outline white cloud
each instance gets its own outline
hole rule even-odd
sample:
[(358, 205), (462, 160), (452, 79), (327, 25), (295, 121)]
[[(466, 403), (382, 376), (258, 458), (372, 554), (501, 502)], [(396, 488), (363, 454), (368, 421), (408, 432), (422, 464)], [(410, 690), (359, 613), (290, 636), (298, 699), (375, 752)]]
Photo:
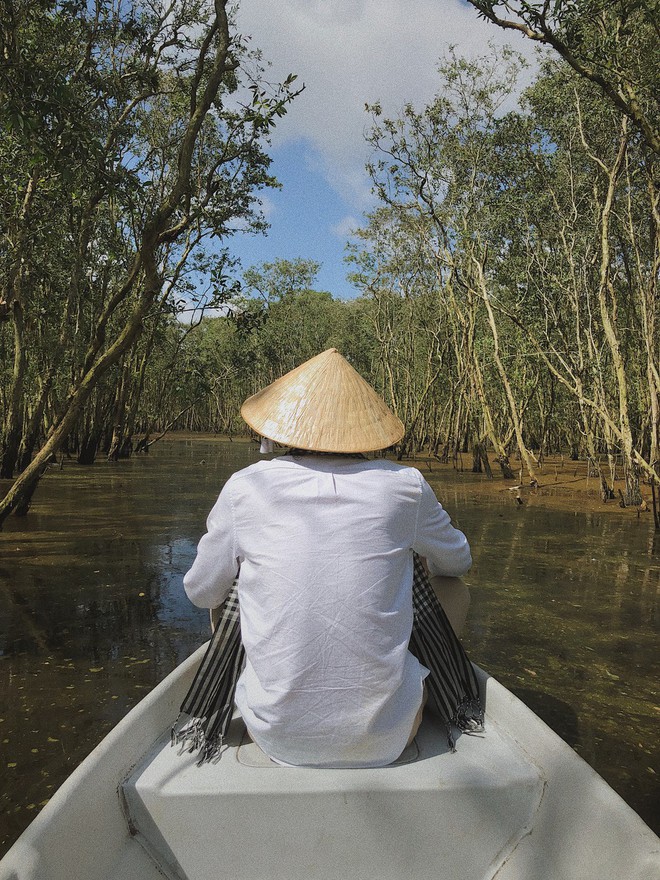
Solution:
[(276, 130), (272, 141), (275, 147), (300, 138), (312, 144), (325, 177), (353, 210), (362, 210), (369, 200), (369, 185), (363, 168), (370, 154), (363, 137), (370, 121), (364, 111), (365, 102), (380, 101), (386, 113), (395, 114), (407, 101), (419, 105), (431, 99), (438, 88), (437, 64), (452, 44), (459, 53), (473, 57), (488, 52), (488, 43), (513, 45), (530, 59), (534, 56), (531, 44), (519, 35), (506, 33), (479, 19), (474, 8), (462, 0), (241, 0), (238, 12), (239, 30), (252, 36), (252, 44), (262, 49), (264, 59), (273, 63), (268, 76), (277, 81), (294, 72), (306, 86)]
[(272, 199), (267, 195), (261, 192), (257, 200), (260, 206), (261, 213), (262, 213), (265, 220), (270, 220), (276, 211), (276, 206)]
[(332, 234), (344, 241), (352, 237), (355, 232), (362, 224), (357, 218), (351, 215), (347, 215), (331, 227)]

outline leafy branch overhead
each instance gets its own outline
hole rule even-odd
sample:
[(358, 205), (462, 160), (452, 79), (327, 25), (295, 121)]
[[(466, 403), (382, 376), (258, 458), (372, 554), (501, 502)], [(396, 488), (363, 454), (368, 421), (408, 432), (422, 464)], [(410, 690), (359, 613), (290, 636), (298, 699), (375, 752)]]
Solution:
[[(0, 510), (0, 521), (14, 508), (24, 509), (47, 462), (82, 419), (90, 419), (98, 389), (125, 370), (132, 371), (137, 342), (145, 336), (154, 340), (165, 322), (190, 300), (202, 306), (210, 294), (222, 299), (216, 275), (205, 295), (195, 289), (224, 258), (217, 244), (238, 228), (258, 232), (266, 227), (257, 193), (278, 183), (269, 172), (268, 136), (298, 92), (293, 74), (276, 86), (265, 81), (259, 55), (231, 23), (226, 0), (187, 0), (162, 6), (142, 0), (116, 4), (110, 0), (0, 0), (0, 124), (4, 133), (0, 149), (0, 301), (12, 333), (13, 366), (3, 404), (0, 474), (7, 478), (21, 472)], [(62, 376), (68, 376), (68, 388), (55, 394)], [(251, 89), (252, 101), (245, 107), (239, 98)], [(40, 446), (45, 417), (49, 426)]]
[(479, 12), (482, 17), (504, 29), (519, 31), (531, 40), (550, 47), (581, 76), (596, 84), (611, 103), (629, 117), (651, 150), (660, 154), (660, 60), (657, 48), (660, 41), (660, 2), (655, 0), (541, 0), (468, 0)]

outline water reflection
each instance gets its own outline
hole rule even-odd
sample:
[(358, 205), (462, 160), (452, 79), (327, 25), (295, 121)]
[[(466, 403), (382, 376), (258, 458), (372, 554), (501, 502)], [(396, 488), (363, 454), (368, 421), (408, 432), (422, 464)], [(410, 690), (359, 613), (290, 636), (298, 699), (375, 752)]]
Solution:
[(652, 552), (651, 524), (614, 510), (598, 515), (551, 510), (531, 505), (521, 509), (482, 500), (464, 505), (457, 497), (458, 518), (471, 538), (476, 562), (467, 579), (472, 584), (473, 606), (465, 640), (473, 657), (525, 701), (611, 783), (656, 830), (660, 828), (657, 780), (658, 756), (657, 720), (660, 713), (658, 697), (657, 602), (660, 567)]
[[(6, 849), (58, 785), (128, 709), (207, 636), (208, 614), (190, 605), (182, 594), (181, 577), (190, 565), (210, 507), (229, 474), (259, 457), (255, 445), (239, 442), (172, 439), (158, 444), (149, 458), (85, 469), (72, 464), (49, 473), (39, 490), (35, 511), (25, 520), (10, 519), (0, 534), (0, 829), (0, 853)], [(468, 577), (474, 600), (465, 640), (474, 659), (503, 681), (581, 753), (657, 829), (657, 725), (658, 708), (657, 595), (660, 572), (649, 520), (635, 520), (616, 511), (597, 513), (550, 510), (533, 500), (519, 509), (506, 491), (484, 497), (478, 478), (449, 470), (426, 474), (473, 546), (475, 565)]]

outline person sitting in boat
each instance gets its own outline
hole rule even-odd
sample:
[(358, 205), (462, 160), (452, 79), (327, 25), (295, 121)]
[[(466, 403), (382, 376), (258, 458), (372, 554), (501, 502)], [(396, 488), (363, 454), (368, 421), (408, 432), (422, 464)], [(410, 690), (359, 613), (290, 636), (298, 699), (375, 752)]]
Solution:
[[(430, 575), (460, 578), (471, 566), (471, 552), (465, 535), (455, 528), (419, 470), (381, 458), (370, 460), (363, 453), (386, 449), (401, 440), (405, 427), (374, 390), (334, 348), (316, 356), (246, 400), (240, 413), (250, 427), (265, 438), (291, 448), (288, 454), (251, 465), (230, 477), (211, 511), (193, 565), (183, 580), (186, 593), (195, 605), (211, 609), (223, 603), (237, 578), (241, 632), (247, 659), (236, 688), (235, 702), (255, 743), (274, 761), (285, 765), (342, 768), (385, 766), (397, 759), (418, 729), (424, 704), (427, 670), (408, 649), (413, 622), (412, 589), (414, 552), (425, 558)], [(454, 590), (461, 602), (467, 590), (454, 581)]]

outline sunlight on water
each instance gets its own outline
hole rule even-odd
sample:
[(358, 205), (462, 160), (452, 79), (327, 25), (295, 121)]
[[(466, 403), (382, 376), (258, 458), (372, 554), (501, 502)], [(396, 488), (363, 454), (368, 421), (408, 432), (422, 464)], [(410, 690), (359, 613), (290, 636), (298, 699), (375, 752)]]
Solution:
[[(257, 447), (245, 442), (169, 439), (155, 446), (150, 457), (86, 468), (70, 463), (46, 475), (28, 519), (9, 519), (0, 535), (0, 768), (0, 853), (4, 852), (66, 776), (124, 714), (171, 669), (208, 637), (208, 613), (189, 604), (182, 591), (181, 578), (190, 565), (209, 510), (230, 473), (258, 458)], [(657, 596), (660, 570), (649, 519), (636, 520), (615, 509), (600, 513), (550, 509), (533, 500), (517, 508), (501, 482), (484, 494), (480, 477), (419, 463), (450, 513), (471, 540), (475, 564), (467, 578), (474, 598), (465, 641), (473, 659), (518, 694), (604, 776), (657, 830), (658, 706)]]

